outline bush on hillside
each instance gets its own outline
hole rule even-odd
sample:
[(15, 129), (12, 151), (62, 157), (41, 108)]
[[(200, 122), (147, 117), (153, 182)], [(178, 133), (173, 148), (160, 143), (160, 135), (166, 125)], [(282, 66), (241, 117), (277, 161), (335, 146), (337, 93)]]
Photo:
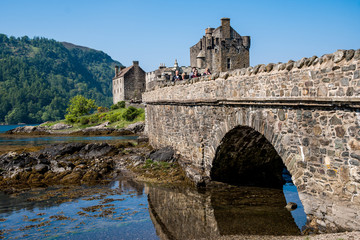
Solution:
[(80, 124), (83, 125), (84, 125), (88, 124), (90, 120), (89, 121), (89, 117), (82, 117), (80, 120)]
[(97, 112), (100, 113), (104, 112), (108, 112), (110, 110), (106, 107), (103, 107), (101, 106), (97, 108)]
[(127, 108), (125, 112), (124, 112), (122, 116), (125, 120), (129, 121), (133, 121), (135, 118), (141, 114), (143, 110), (142, 109), (138, 109), (134, 107), (131, 106)]
[(111, 106), (111, 110), (119, 109), (124, 108), (125, 108), (125, 101), (121, 101)]

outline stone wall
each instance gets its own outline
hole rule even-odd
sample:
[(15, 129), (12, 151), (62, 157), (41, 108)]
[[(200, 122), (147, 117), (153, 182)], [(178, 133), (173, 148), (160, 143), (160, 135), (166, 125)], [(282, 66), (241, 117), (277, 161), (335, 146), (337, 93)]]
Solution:
[(360, 195), (360, 170), (359, 166), (360, 156), (360, 50), (340, 50), (335, 53), (318, 57), (304, 58), (295, 62), (261, 65), (189, 80), (172, 83), (163, 83), (144, 93), (143, 99), (146, 103), (146, 129), (151, 144), (155, 147), (170, 145), (180, 152), (184, 160), (183, 164), (189, 176), (197, 183), (209, 181), (214, 158), (226, 134), (238, 126), (250, 127), (262, 135), (272, 144), (291, 174), (305, 208), (306, 214), (316, 217), (318, 224), (335, 230), (344, 229), (360, 229)]

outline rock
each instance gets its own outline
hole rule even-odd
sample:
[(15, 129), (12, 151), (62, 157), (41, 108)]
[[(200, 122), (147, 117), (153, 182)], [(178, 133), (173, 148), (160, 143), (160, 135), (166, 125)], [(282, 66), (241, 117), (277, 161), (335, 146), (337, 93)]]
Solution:
[(34, 170), (37, 172), (42, 174), (48, 171), (49, 170), (49, 166), (44, 164), (38, 164), (34, 166)]
[(130, 156), (128, 159), (133, 162), (144, 162), (145, 161), (144, 157), (143, 157), (136, 155), (132, 155), (134, 156)]
[(50, 134), (44, 127), (38, 126), (25, 126), (21, 127), (18, 127), (14, 129), (10, 130), (4, 133), (7, 134), (39, 134), (43, 134), (47, 135)]
[(225, 79), (225, 80), (229, 77), (229, 73), (227, 72), (221, 72), (219, 76), (221, 78)]
[(354, 57), (353, 57), (355, 60), (359, 60), (360, 58), (360, 49), (357, 49), (354, 54)]
[(291, 96), (298, 96), (299, 94), (299, 88), (296, 86), (295, 85), (292, 89), (291, 94)]
[(333, 125), (341, 125), (342, 123), (342, 121), (338, 118), (336, 118), (338, 117), (334, 115), (330, 120), (330, 124)]
[(71, 128), (72, 126), (68, 124), (62, 123), (58, 123), (50, 127), (51, 130), (61, 130)]
[(288, 202), (286, 206), (284, 207), (288, 210), (291, 211), (296, 209), (297, 208), (297, 204), (293, 202)]
[(335, 128), (336, 134), (336, 136), (340, 138), (341, 138), (345, 135), (345, 131), (343, 127), (342, 126), (338, 126)]
[(165, 147), (158, 150), (156, 150), (151, 153), (150, 152), (149, 158), (154, 161), (163, 162), (172, 162), (175, 160), (174, 157), (174, 151), (172, 147), (168, 146), (169, 147)]
[(298, 60), (295, 64), (296, 67), (300, 69), (301, 68), (304, 66), (305, 62), (307, 59), (308, 58), (303, 57), (302, 59)]
[(269, 72), (273, 69), (274, 65), (273, 63), (269, 63), (268, 66), (267, 64), (265, 68), (266, 72)]
[(89, 171), (87, 171), (83, 176), (81, 180), (81, 182), (90, 182), (99, 180), (100, 176), (98, 172), (91, 170)]
[(83, 176), (82, 175), (80, 172), (73, 172), (67, 175), (62, 179), (60, 181), (61, 184), (74, 184), (79, 183)]
[(145, 143), (149, 141), (149, 138), (146, 136), (142, 135), (138, 137), (137, 142), (140, 143)]
[(284, 121), (286, 119), (286, 115), (284, 110), (282, 109), (281, 108), (278, 112), (278, 116), (280, 121)]
[(341, 61), (345, 56), (345, 51), (343, 50), (337, 50), (334, 54), (334, 63), (337, 63)]
[(280, 71), (285, 70), (286, 66), (286, 63), (281, 63), (279, 64), (278, 65), (278, 71)]
[(347, 62), (348, 61), (352, 59), (355, 53), (355, 50), (351, 49), (349, 50), (347, 50), (345, 54), (345, 58)]
[(93, 143), (89, 144), (88, 144), (80, 150), (79, 155), (81, 158), (85, 158), (85, 159), (89, 158), (93, 158), (102, 156), (106, 155), (115, 149), (114, 147), (109, 145), (106, 143), (100, 143), (91, 144)]
[(145, 122), (141, 121), (142, 122), (137, 122), (129, 125), (125, 128), (123, 129), (134, 133), (140, 133), (144, 131), (145, 126)]
[(294, 62), (288, 62), (286, 65), (286, 70), (290, 71), (293, 67), (294, 66)]
[(67, 154), (72, 154), (79, 151), (84, 147), (87, 145), (84, 143), (62, 143), (60, 144), (53, 144), (46, 147), (42, 150), (41, 149), (40, 154), (42, 154), (45, 156), (55, 157), (56, 156), (63, 156)]

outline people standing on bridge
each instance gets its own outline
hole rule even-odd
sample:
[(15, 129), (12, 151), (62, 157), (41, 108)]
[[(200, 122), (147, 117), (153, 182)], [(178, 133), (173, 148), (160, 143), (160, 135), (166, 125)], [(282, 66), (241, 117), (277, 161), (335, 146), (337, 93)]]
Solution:
[(182, 74), (182, 80), (184, 80), (188, 77), (186, 77), (186, 73), (184, 71)]
[(198, 72), (197, 68), (194, 67), (193, 70), (191, 78), (194, 78), (202, 76), (198, 73)]
[(182, 80), (182, 76), (180, 75), (178, 70), (176, 70), (175, 73), (175, 75), (174, 75), (172, 80), (174, 81), (178, 81)]
[(204, 74), (203, 72), (204, 77), (206, 75), (211, 75), (210, 69), (208, 68), (206, 68)]

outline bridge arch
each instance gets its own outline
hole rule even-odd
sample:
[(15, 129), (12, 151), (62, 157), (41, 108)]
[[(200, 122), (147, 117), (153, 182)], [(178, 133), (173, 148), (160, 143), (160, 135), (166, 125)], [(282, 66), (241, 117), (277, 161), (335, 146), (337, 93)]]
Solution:
[(278, 153), (272, 145), (262, 134), (247, 126), (237, 126), (225, 134), (225, 135), (216, 151), (210, 174), (211, 180), (223, 182), (235, 185), (245, 185), (269, 187), (281, 188), (284, 182), (281, 174), (286, 167)]
[[(256, 166), (271, 170), (263, 174), (272, 179), (272, 184), (279, 185), (280, 181), (277, 181), (284, 165), (293, 177), (293, 181), (296, 186), (302, 188), (303, 181), (300, 180), (303, 176), (302, 168), (305, 160), (301, 159), (301, 144), (302, 140), (296, 131), (290, 136), (288, 132), (284, 135), (282, 133), (283, 124), (289, 125), (287, 122), (278, 122), (279, 116), (285, 116), (293, 114), (293, 110), (284, 108), (270, 109), (260, 107), (249, 109), (240, 108), (224, 109), (220, 112), (217, 112), (217, 116), (221, 116), (222, 120), (213, 129), (208, 135), (212, 137), (210, 143), (206, 143), (212, 147), (205, 151), (204, 157), (205, 163), (205, 175), (210, 177), (211, 180), (217, 180), (226, 181), (229, 179), (218, 178), (216, 172), (222, 173), (222, 175), (229, 175), (221, 165), (226, 166), (226, 160), (224, 161), (225, 152), (230, 151), (234, 155), (241, 158), (254, 154), (250, 159), (252, 161), (243, 163), (252, 165), (255, 163), (253, 159), (256, 154), (258, 159)], [(291, 141), (299, 144), (296, 149), (292, 146), (282, 144), (285, 142)], [(241, 177), (237, 175), (240, 182), (232, 182), (239, 184), (251, 185), (250, 181), (241, 181)], [(250, 168), (245, 168), (240, 173), (247, 177), (251, 177), (247, 173)], [(254, 144), (259, 144), (263, 151), (254, 152), (254, 149), (259, 151)], [(241, 163), (234, 161), (233, 166), (240, 167)], [(253, 182), (254, 185), (263, 185), (259, 182)], [(228, 160), (232, 157), (230, 153)], [(261, 153), (265, 156), (260, 157)], [(255, 167), (251, 170), (256, 171)], [(247, 178), (253, 181), (255, 179)], [(239, 145), (244, 144), (244, 147)], [(228, 145), (233, 147), (226, 147)]]

